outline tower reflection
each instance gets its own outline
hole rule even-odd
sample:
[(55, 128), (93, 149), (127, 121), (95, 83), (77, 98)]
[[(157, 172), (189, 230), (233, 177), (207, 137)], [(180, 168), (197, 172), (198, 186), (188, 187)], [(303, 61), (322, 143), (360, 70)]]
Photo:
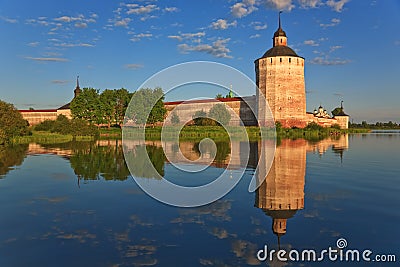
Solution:
[(303, 139), (292, 140), (288, 139), (282, 140), (280, 144), (276, 147), (274, 160), (268, 173), (268, 163), (266, 154), (272, 145), (267, 141), (259, 142), (258, 147), (258, 153), (260, 157), (258, 169), (256, 173), (258, 181), (262, 181), (265, 176), (265, 179), (256, 191), (255, 198), (255, 206), (263, 210), (265, 214), (272, 218), (272, 230), (274, 234), (278, 236), (278, 246), (280, 241), (280, 237), (286, 234), (287, 230), (287, 220), (294, 217), (297, 211), (304, 209), (304, 192), (306, 169), (306, 156), (308, 152), (323, 154), (331, 147), (334, 153), (338, 153), (342, 157), (344, 152), (348, 147), (348, 135), (343, 135), (338, 137), (330, 138), (317, 142), (309, 142)]

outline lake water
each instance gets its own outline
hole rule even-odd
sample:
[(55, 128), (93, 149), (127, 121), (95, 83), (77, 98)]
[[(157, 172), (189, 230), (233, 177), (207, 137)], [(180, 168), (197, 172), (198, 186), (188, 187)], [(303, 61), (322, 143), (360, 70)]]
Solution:
[[(141, 143), (129, 145), (138, 165), (143, 164), (143, 157), (147, 153), (159, 174), (173, 182), (194, 186), (208, 183), (223, 172), (231, 159), (230, 171), (233, 175), (244, 168), (244, 176), (233, 190), (221, 199), (208, 205), (197, 208), (177, 208), (160, 203), (143, 192), (135, 182), (125, 164), (120, 141), (108, 141), (55, 144), (32, 144), (0, 149), (0, 266), (245, 266), (249, 265), (272, 266), (400, 266), (400, 132), (342, 136), (315, 142), (303, 140), (281, 140), (276, 150), (275, 159), (266, 180), (255, 193), (249, 193), (247, 189), (252, 176), (265, 177), (268, 163), (260, 162), (259, 170), (255, 172), (259, 154), (265, 143), (250, 143), (250, 160), (244, 160), (238, 155), (230, 155), (234, 145), (240, 148), (241, 143), (217, 143), (218, 151), (211, 166), (203, 172), (191, 175), (183, 174), (166, 160), (160, 142), (146, 142), (147, 150)], [(348, 241), (345, 249), (372, 250), (371, 260), (376, 255), (396, 255), (397, 262), (333, 262), (326, 256), (323, 262), (301, 261), (282, 262), (276, 259), (263, 261), (257, 260), (257, 253), (266, 246), (271, 250), (314, 250), (318, 253), (330, 247), (337, 248), (340, 237)], [(206, 154), (200, 156), (197, 143), (183, 142), (179, 147), (187, 159), (198, 159), (196, 164), (200, 165), (208, 159)], [(143, 167), (132, 174), (149, 183), (160, 183), (159, 179)], [(172, 152), (180, 149), (170, 146)]]

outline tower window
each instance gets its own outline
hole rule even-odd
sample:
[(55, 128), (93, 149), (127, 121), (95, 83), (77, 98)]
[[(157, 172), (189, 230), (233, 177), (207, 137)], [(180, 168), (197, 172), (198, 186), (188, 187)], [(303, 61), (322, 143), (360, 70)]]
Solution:
[(280, 62), (282, 62), (282, 58), (280, 58)]
[(271, 57), (270, 62), (272, 65), (272, 59)]
[(282, 37), (280, 40), (280, 43), (282, 43)]
[(289, 63), (291, 63), (291, 58), (289, 58)]

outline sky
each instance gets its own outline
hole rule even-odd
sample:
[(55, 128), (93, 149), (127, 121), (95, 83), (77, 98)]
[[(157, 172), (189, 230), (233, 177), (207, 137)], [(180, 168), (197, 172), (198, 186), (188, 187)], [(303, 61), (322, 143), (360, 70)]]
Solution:
[[(311, 111), (321, 105), (331, 112), (343, 99), (345, 110), (354, 122), (400, 121), (400, 52), (400, 1), (394, 0), (377, 1), (373, 0), (186, 0), (169, 1), (145, 0), (93, 1), (55, 0), (0, 0), (0, 33), (1, 37), (0, 62), (1, 83), (0, 88), (0, 99), (13, 104), (20, 109), (34, 108), (39, 109), (57, 108), (71, 101), (78, 74), (81, 87), (91, 87), (101, 90), (123, 88), (134, 92), (152, 75), (173, 65), (194, 61), (211, 61), (232, 66), (255, 81), (254, 61), (265, 53), (272, 45), (272, 37), (278, 26), (278, 11), (282, 10), (282, 27), (288, 36), (288, 45), (305, 59), (305, 73), (307, 110)], [(205, 90), (198, 86), (189, 86), (188, 90), (201, 91), (209, 97), (215, 97), (215, 90)], [(180, 100), (184, 94), (167, 94), (167, 100)], [(233, 78), (224, 87), (240, 87)]]

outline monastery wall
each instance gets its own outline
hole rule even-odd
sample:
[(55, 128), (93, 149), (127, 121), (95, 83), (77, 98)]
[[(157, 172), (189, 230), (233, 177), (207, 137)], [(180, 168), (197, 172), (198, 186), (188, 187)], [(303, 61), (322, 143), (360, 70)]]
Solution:
[(20, 110), (20, 112), (24, 119), (28, 121), (29, 123), (29, 125), (36, 125), (46, 120), (56, 120), (58, 114), (57, 110), (53, 109), (55, 110)]

